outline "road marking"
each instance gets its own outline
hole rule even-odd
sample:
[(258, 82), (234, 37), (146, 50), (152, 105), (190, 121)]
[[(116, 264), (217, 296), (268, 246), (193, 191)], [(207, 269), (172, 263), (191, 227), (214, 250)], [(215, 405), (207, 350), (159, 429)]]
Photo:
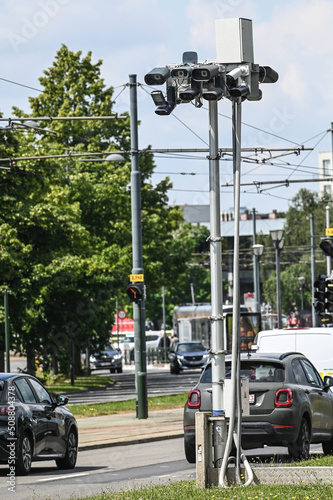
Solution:
[(42, 479), (37, 480), (37, 482), (42, 482), (59, 480), (64, 479), (76, 477), (85, 476), (91, 474), (89, 473), (79, 473), (75, 474), (72, 474), (55, 477), (48, 478)]

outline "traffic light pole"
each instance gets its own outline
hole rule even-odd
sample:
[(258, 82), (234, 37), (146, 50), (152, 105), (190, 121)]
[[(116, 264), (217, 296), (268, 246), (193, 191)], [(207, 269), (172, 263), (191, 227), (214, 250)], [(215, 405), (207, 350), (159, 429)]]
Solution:
[[(131, 202), (132, 224), (132, 255), (133, 263), (132, 274), (140, 274), (144, 275), (143, 265), (142, 248), (141, 207), (141, 178), (139, 168), (138, 126), (137, 109), (137, 82), (136, 75), (129, 75), (130, 110), (131, 150)], [(146, 361), (145, 330), (145, 303), (143, 298), (138, 303), (133, 302), (134, 335), (135, 345), (134, 351), (135, 371), (136, 403), (136, 416), (139, 420), (148, 418), (147, 376)], [(145, 283), (142, 283), (143, 288)]]

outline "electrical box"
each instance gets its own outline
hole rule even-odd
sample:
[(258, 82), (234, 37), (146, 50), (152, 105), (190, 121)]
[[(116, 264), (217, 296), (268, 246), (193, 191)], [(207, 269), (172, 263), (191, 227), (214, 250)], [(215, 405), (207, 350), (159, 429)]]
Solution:
[(252, 20), (241, 18), (231, 18), (229, 19), (224, 19), (216, 20), (216, 36), (217, 58), (217, 62), (221, 64), (228, 64), (233, 63), (237, 64), (242, 63), (253, 63), (254, 60), (252, 25)]
[[(245, 377), (241, 377), (241, 398), (242, 412), (242, 416), (250, 416), (249, 390), (249, 380)], [(224, 379), (224, 401), (225, 417), (230, 418), (232, 412), (231, 401), (231, 396), (232, 390), (231, 379)]]

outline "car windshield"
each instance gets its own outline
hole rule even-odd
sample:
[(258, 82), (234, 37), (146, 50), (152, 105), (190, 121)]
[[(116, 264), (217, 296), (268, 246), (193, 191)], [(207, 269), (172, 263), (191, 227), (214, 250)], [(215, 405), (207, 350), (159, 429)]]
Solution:
[(195, 352), (200, 352), (205, 351), (205, 350), (204, 346), (200, 343), (181, 343), (183, 344), (178, 344), (178, 346), (177, 351), (182, 353)]
[[(283, 382), (285, 378), (285, 370), (283, 365), (269, 361), (245, 361), (241, 363), (240, 376), (248, 378), (252, 382)], [(211, 365), (209, 365), (203, 373), (200, 382), (203, 383), (212, 383), (212, 376)], [(226, 365), (226, 377), (227, 379), (231, 377), (231, 364), (227, 362)]]
[(126, 337), (120, 342), (123, 343), (127, 343), (134, 342), (134, 337)]

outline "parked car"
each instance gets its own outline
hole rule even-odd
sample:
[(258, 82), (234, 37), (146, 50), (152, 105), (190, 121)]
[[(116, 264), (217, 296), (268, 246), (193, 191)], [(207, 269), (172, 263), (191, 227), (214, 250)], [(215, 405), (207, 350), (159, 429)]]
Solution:
[[(134, 359), (134, 335), (132, 336), (126, 336), (122, 339), (120, 343), (120, 347), (121, 351), (128, 360)], [(157, 333), (148, 332), (145, 334), (146, 346), (146, 351), (149, 349), (156, 349), (157, 346), (157, 342), (159, 338), (159, 334)]]
[(180, 372), (185, 370), (202, 369), (206, 366), (209, 356), (208, 352), (201, 342), (178, 342), (175, 347), (175, 349), (170, 351), (169, 355), (170, 367), (170, 374), (179, 374)]
[(90, 355), (90, 369), (93, 370), (105, 369), (106, 368), (110, 370), (110, 373), (122, 373), (123, 369), (122, 366), (123, 358), (120, 350), (115, 348), (112, 344), (108, 344), (104, 349), (97, 351)]
[(55, 460), (58, 469), (73, 469), (76, 465), (78, 442), (78, 429), (76, 421), (73, 415), (66, 407), (68, 399), (63, 396), (51, 395), (37, 378), (26, 374), (0, 373), (0, 462), (9, 465), (10, 474), (19, 475), (25, 475), (30, 472), (32, 461)]
[[(333, 378), (326, 376), (323, 381), (316, 369), (303, 354), (289, 352), (283, 354), (269, 353), (271, 354), (255, 353), (241, 355), (241, 376), (249, 378), (249, 397), (250, 415), (242, 417), (242, 449), (259, 448), (265, 445), (272, 446), (287, 446), (291, 457), (296, 459), (309, 457), (310, 443), (322, 443), (324, 454), (333, 454), (333, 394), (330, 389), (333, 385)], [(189, 394), (184, 411), (184, 438), (185, 454), (188, 462), (195, 463), (195, 412), (200, 411), (212, 411), (212, 375), (211, 364), (208, 364), (197, 384)], [(230, 378), (231, 368), (231, 355), (226, 357), (226, 378)]]

